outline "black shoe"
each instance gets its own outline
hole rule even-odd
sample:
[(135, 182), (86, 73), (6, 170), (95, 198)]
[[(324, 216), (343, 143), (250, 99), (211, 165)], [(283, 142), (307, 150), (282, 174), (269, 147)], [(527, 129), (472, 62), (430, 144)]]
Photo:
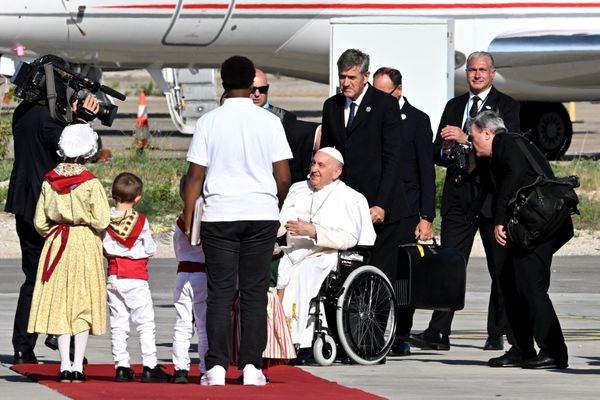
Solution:
[(503, 336), (488, 336), (488, 338), (487, 338), (483, 349), (487, 351), (490, 350), (504, 350), (504, 340)]
[(57, 382), (68, 383), (66, 382), (70, 383), (72, 379), (72, 374), (70, 371), (66, 371), (66, 370), (60, 372), (57, 378)]
[(143, 383), (167, 383), (171, 381), (171, 375), (167, 374), (162, 370), (160, 365), (157, 364), (154, 368), (144, 367), (141, 380)]
[(134, 373), (132, 369), (128, 367), (117, 367), (115, 374), (115, 382), (133, 382), (134, 380)]
[(45, 346), (49, 348), (54, 351), (56, 351), (58, 348), (58, 341), (57, 336), (53, 335), (48, 335), (44, 342)]
[(182, 384), (187, 384), (188, 382), (188, 371), (186, 370), (175, 370), (172, 381), (173, 383)]
[(74, 371), (72, 372), (71, 373), (71, 382), (74, 383), (81, 383), (86, 381), (87, 379), (87, 377), (85, 373), (84, 372)]
[(33, 351), (28, 351), (24, 352), (18, 351), (14, 353), (14, 357), (13, 364), (36, 364), (39, 362), (38, 361)]
[(397, 338), (391, 348), (389, 355), (392, 356), (407, 356), (411, 355), (410, 347), (410, 343), (407, 341), (400, 339)]
[(488, 365), (493, 368), (502, 367), (517, 367), (521, 366), (522, 360), (521, 352), (514, 347), (512, 347), (503, 355), (498, 357), (492, 358), (488, 361)]
[(422, 349), (431, 349), (435, 350), (446, 351), (450, 350), (449, 338), (446, 334), (439, 332), (427, 330), (422, 333), (413, 335), (410, 335), (409, 341), (412, 346), (418, 347)]
[(293, 359), (288, 362), (288, 365), (295, 366), (300, 366), (310, 364), (313, 359), (313, 355), (312, 348), (302, 348), (296, 351), (297, 357)]
[(568, 367), (567, 361), (560, 361), (541, 352), (537, 356), (523, 361), (520, 366), (525, 369), (564, 369)]

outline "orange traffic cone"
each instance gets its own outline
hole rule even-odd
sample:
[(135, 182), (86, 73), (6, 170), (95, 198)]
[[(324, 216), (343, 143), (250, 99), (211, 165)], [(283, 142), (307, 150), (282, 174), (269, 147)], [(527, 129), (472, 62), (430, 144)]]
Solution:
[(149, 120), (147, 110), (147, 104), (145, 92), (141, 91), (138, 100), (138, 109), (136, 121), (136, 125), (134, 137), (134, 147), (136, 148), (139, 155), (143, 155), (146, 148), (150, 147), (150, 141)]

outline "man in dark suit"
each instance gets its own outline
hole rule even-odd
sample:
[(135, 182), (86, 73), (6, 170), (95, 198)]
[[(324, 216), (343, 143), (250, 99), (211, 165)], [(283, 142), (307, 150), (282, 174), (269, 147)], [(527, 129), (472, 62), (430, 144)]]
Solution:
[[(45, 239), (39, 235), (35, 229), (33, 222), (36, 206), (45, 174), (54, 168), (61, 160), (57, 154), (59, 138), (66, 124), (52, 119), (45, 98), (36, 102), (22, 101), (14, 111), (12, 124), (14, 143), (14, 161), (8, 188), (5, 211), (15, 215), (17, 234), (19, 238), (22, 255), (22, 269), (26, 279), (20, 289), (15, 316), (12, 341), (14, 350), (14, 364), (36, 363), (37, 359), (34, 353), (34, 349), (37, 339), (37, 334), (29, 334), (27, 330), (32, 297), (39, 260)], [(50, 62), (68, 68), (66, 61), (52, 55), (46, 55), (37, 60), (42, 64)], [(83, 107), (88, 109), (94, 115), (99, 111), (98, 102), (91, 96), (84, 101)]]
[[(507, 260), (501, 278), (501, 284), (506, 298), (506, 309), (514, 334), (515, 342), (512, 348), (502, 356), (490, 359), (488, 363), (490, 367), (520, 367), (528, 369), (568, 368), (568, 353), (561, 327), (548, 292), (553, 254), (569, 240), (573, 237), (573, 225), (570, 217), (548, 238), (540, 242), (532, 249), (522, 249), (516, 246), (508, 236), (505, 227), (509, 217), (508, 202), (519, 188), (532, 184), (539, 175), (529, 161), (519, 145), (524, 145), (545, 176), (554, 177), (552, 169), (544, 156), (534, 144), (520, 135), (508, 133), (501, 119), (494, 112), (485, 112), (476, 116), (471, 123), (473, 145), (478, 157), (492, 158), (490, 167), (494, 177), (495, 187), (494, 228), (495, 240), (507, 251)], [(534, 346), (534, 337), (540, 349), (537, 355)]]
[(306, 180), (309, 172), (312, 159), (313, 151), (319, 148), (320, 135), (319, 124), (314, 122), (298, 120), (295, 114), (287, 110), (271, 105), (268, 99), (269, 85), (266, 74), (261, 70), (257, 68), (250, 97), (255, 105), (262, 107), (279, 117), (285, 130), (286, 136), (294, 158), (288, 161), (292, 180), (292, 183)]
[(345, 183), (365, 196), (369, 204), (371, 218), (376, 230), (377, 236), (372, 255), (372, 263), (381, 269), (393, 283), (396, 278), (396, 253), (395, 248), (401, 240), (399, 225), (407, 210), (403, 185), (399, 173), (399, 167), (403, 142), (403, 129), (400, 110), (397, 102), (393, 97), (374, 88), (368, 84), (369, 72), (369, 56), (359, 50), (349, 49), (340, 56), (337, 62), (340, 92), (324, 102), (322, 117), (322, 147), (334, 147), (342, 153), (345, 161), (345, 167), (341, 178)]
[[(446, 246), (457, 248), (468, 261), (475, 235), (478, 229), (486, 254), (488, 268), (492, 281), (488, 313), (488, 337), (484, 346), (485, 350), (503, 350), (503, 335), (511, 334), (498, 281), (505, 258), (505, 250), (494, 241), (493, 229), (491, 185), (489, 171), (486, 160), (475, 159), (473, 151), (465, 151), (469, 160), (467, 169), (460, 168), (458, 162), (452, 162), (452, 158), (461, 159), (455, 151), (468, 142), (469, 136), (468, 130), (469, 122), (479, 111), (492, 110), (497, 111), (511, 132), (520, 132), (519, 121), (519, 104), (512, 98), (498, 91), (492, 86), (495, 70), (491, 54), (484, 52), (475, 52), (468, 57), (466, 70), (469, 92), (449, 100), (442, 115), (434, 145), (434, 156), (437, 164), (448, 168), (444, 184), (441, 208), (441, 243)], [(450, 350), (449, 337), (454, 312), (449, 311), (435, 311), (427, 329), (423, 333), (411, 336), (411, 342), (418, 347), (442, 350)]]
[[(433, 238), (433, 222), (435, 215), (435, 172), (433, 156), (433, 136), (429, 116), (411, 105), (406, 98), (402, 96), (402, 75), (397, 69), (382, 67), (375, 72), (373, 79), (374, 87), (397, 98), (401, 113), (405, 144), (402, 148), (401, 168), (400, 173), (404, 186), (408, 208), (407, 216), (400, 219), (400, 242), (397, 244), (412, 243), (418, 240), (428, 241)], [(399, 308), (397, 315), (396, 339), (392, 347), (391, 355), (410, 355), (409, 336), (413, 321), (414, 309), (410, 308)]]

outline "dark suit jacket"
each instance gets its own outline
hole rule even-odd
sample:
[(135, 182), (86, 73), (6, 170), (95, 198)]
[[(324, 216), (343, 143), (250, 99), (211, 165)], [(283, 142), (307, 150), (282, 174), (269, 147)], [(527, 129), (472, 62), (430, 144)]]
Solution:
[[(442, 197), (441, 216), (445, 215), (451, 207), (460, 207), (470, 221), (481, 212), (485, 217), (491, 218), (493, 213), (488, 179), (489, 175), (489, 160), (483, 160), (477, 161), (477, 168), (463, 184), (457, 185), (454, 180), (454, 175), (447, 170)], [(434, 144), (434, 156), (436, 164), (447, 167), (446, 160), (442, 159), (441, 152), (443, 141), (440, 132), (446, 125), (462, 127), (465, 110), (469, 97), (469, 92), (448, 101), (441, 118)], [(520, 132), (519, 103), (515, 100), (492, 87), (490, 92), (482, 108), (483, 111), (492, 110), (497, 112), (503, 120), (509, 132)]]
[(433, 136), (429, 116), (413, 106), (404, 97), (405, 101), (401, 110), (404, 127), (404, 138), (405, 144), (402, 149), (401, 169), (409, 214), (415, 215), (435, 217), (435, 172), (433, 156)]
[(19, 216), (23, 216), (24, 220), (32, 224), (36, 206), (45, 174), (54, 168), (60, 162), (60, 158), (57, 154), (58, 144), (64, 125), (58, 123), (51, 119), (46, 105), (23, 101), (15, 110), (13, 116), (14, 160), (5, 207), (5, 211)]
[(292, 179), (292, 183), (306, 180), (309, 172), (312, 159), (313, 151), (316, 129), (319, 124), (314, 122), (304, 121), (295, 119), (291, 121), (284, 127), (287, 139), (293, 155), (293, 159), (289, 161), (289, 165)]
[(351, 127), (347, 132), (344, 118), (345, 96), (340, 93), (326, 100), (323, 106), (321, 147), (333, 146), (342, 153), (345, 163), (341, 179), (351, 187), (361, 193), (366, 197), (370, 207), (378, 206), (386, 210), (386, 222), (399, 220), (407, 210), (402, 182), (398, 172), (403, 142), (403, 129), (400, 110), (395, 98), (368, 85), (364, 96), (357, 110)]

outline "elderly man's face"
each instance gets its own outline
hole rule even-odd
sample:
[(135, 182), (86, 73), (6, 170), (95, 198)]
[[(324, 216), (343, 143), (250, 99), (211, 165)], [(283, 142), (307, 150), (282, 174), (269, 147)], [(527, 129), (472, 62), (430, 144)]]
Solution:
[(473, 124), (471, 124), (470, 129), (471, 139), (475, 152), (478, 157), (491, 157), (492, 153), (492, 144), (494, 136), (490, 130), (486, 128), (482, 130), (478, 128)]
[(340, 70), (338, 75), (339, 79), (339, 86), (343, 94), (347, 97), (353, 100), (356, 100), (362, 92), (365, 85), (367, 84), (369, 76), (369, 72), (363, 75), (360, 71), (360, 66), (356, 65), (351, 68), (341, 71)]
[(266, 76), (261, 70), (256, 70), (256, 74), (253, 83), (252, 91), (250, 97), (255, 105), (263, 107), (266, 102), (268, 98), (268, 84)]
[(467, 66), (467, 81), (470, 89), (474, 94), (478, 94), (491, 87), (496, 71), (492, 66), (490, 58), (486, 56), (481, 57), (472, 58)]
[(318, 190), (338, 179), (342, 172), (342, 168), (340, 164), (337, 160), (325, 153), (321, 152), (317, 152), (314, 157), (310, 170), (310, 175), (309, 179), (314, 189)]

